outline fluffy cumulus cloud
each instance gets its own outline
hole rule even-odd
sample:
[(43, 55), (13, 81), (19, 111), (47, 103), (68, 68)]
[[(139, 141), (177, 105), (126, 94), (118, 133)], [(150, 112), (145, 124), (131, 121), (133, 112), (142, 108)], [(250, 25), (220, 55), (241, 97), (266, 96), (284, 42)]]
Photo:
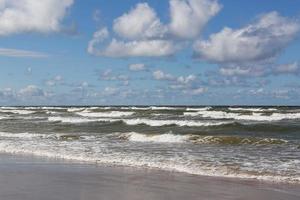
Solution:
[(222, 6), (215, 0), (170, 0), (170, 8), (171, 22), (169, 26), (171, 33), (178, 37), (183, 38), (191, 39), (199, 36), (199, 35), (203, 28), (209, 20), (219, 12)]
[(173, 54), (176, 52), (177, 48), (173, 42), (168, 40), (146, 40), (136, 41), (136, 40), (128, 42), (120, 41), (113, 39), (109, 45), (103, 50), (98, 52), (97, 56), (98, 55), (110, 57), (151, 57), (168, 56)]
[(102, 42), (109, 37), (109, 33), (107, 29), (108, 28), (104, 28), (100, 29), (93, 34), (93, 36), (92, 40), (89, 41), (87, 50), (88, 52), (88, 53), (96, 55), (101, 55), (102, 53), (102, 51), (97, 48), (97, 45)]
[(162, 23), (154, 9), (150, 7), (147, 3), (139, 3), (133, 8), (114, 20), (112, 29), (116, 37), (114, 37), (109, 41), (109, 34), (106, 27), (97, 31), (94, 35), (88, 46), (88, 52), (93, 55), (111, 57), (154, 57), (169, 56), (175, 54), (183, 45), (177, 40), (174, 38), (187, 39), (191, 39), (197, 37), (200, 33), (204, 25), (219, 11), (221, 6), (218, 4), (216, 0), (170, 0), (170, 24), (164, 24)]
[(157, 16), (156, 12), (146, 3), (138, 3), (136, 7), (127, 13), (114, 20), (113, 28), (116, 33), (120, 36), (124, 38), (136, 40), (137, 39), (155, 38), (159, 38), (163, 37), (166, 31), (166, 27), (162, 24)]
[(43, 33), (56, 32), (61, 30), (62, 28), (61, 24), (63, 19), (67, 12), (67, 9), (73, 4), (73, 0), (44, 0), (40, 1), (28, 0), (0, 0), (0, 35), (2, 36), (24, 32), (39, 32)]
[(257, 21), (245, 27), (236, 30), (226, 27), (221, 31), (210, 36), (209, 40), (205, 41), (200, 41), (195, 44), (194, 49), (197, 56), (205, 60), (217, 63), (235, 63), (241, 64), (263, 62), (269, 61), (275, 58), (296, 36), (299, 31), (300, 27), (298, 22), (279, 15), (277, 12), (271, 12), (259, 17)]

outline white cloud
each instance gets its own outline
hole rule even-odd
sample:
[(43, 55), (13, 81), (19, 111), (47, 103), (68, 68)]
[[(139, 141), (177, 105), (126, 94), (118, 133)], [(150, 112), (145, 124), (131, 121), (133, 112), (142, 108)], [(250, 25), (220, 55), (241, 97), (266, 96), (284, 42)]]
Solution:
[(91, 54), (99, 56), (116, 57), (133, 57), (137, 56), (150, 57), (166, 56), (171, 55), (176, 51), (178, 47), (176, 47), (172, 41), (164, 40), (136, 40), (127, 42), (116, 40), (118, 39), (113, 39), (106, 47), (100, 48), (97, 47), (99, 44), (109, 37), (109, 33), (107, 28), (103, 28), (94, 33), (93, 39), (89, 42), (87, 51)]
[(167, 26), (161, 22), (153, 8), (152, 8), (146, 3), (139, 3), (128, 12), (115, 19), (112, 28), (116, 36), (117, 37), (112, 37), (110, 41), (108, 39), (109, 34), (106, 28), (98, 30), (94, 35), (88, 46), (88, 53), (98, 56), (115, 57), (159, 57), (172, 55), (182, 48), (184, 42), (176, 40), (171, 35), (186, 39), (186, 38), (190, 39), (198, 36), (204, 26), (208, 21), (212, 17), (219, 11), (220, 7), (216, 0), (170, 0), (171, 23)]
[(122, 85), (125, 86), (129, 85), (129, 79), (131, 79), (127, 76), (129, 75), (121, 74), (114, 74), (111, 69), (106, 69), (108, 70), (103, 71), (100, 75), (99, 79), (101, 80), (110, 81), (118, 81), (122, 82)]
[(103, 90), (103, 94), (109, 96), (118, 94), (119, 91), (118, 88), (112, 87), (105, 87), (104, 92)]
[(207, 88), (199, 87), (199, 88), (187, 90), (184, 91), (185, 94), (192, 95), (196, 96), (204, 93), (207, 92)]
[(1, 0), (0, 5), (0, 36), (2, 36), (24, 32), (36, 32), (45, 33), (61, 31), (62, 27), (61, 24), (63, 19), (67, 12), (67, 9), (73, 4), (73, 0), (15, 0)]
[(215, 0), (170, 0), (170, 8), (171, 22), (169, 26), (170, 32), (179, 37), (182, 38), (192, 39), (198, 36), (202, 30), (209, 20), (219, 12), (222, 6)]
[(124, 14), (118, 18), (114, 20), (113, 29), (118, 35), (124, 38), (129, 39), (138, 40), (136, 39), (156, 38), (163, 37), (163, 36), (167, 30), (161, 23), (154, 10), (146, 3), (138, 3), (135, 8)]
[(197, 55), (201, 58), (212, 62), (221, 63), (243, 63), (264, 62), (269, 61), (276, 57), (296, 36), (300, 28), (299, 23), (293, 20), (281, 16), (276, 12), (271, 12), (259, 17), (257, 21), (247, 26), (240, 29), (234, 30), (230, 28), (225, 28), (218, 33), (211, 35), (208, 41), (199, 41), (194, 45), (194, 49)]
[(224, 76), (246, 76), (250, 75), (251, 70), (248, 68), (234, 67), (226, 68), (224, 67), (219, 69), (220, 74)]
[(153, 72), (153, 78), (156, 80), (174, 80), (174, 77), (170, 74), (164, 73), (164, 72), (160, 70), (157, 70)]
[(189, 75), (186, 77), (182, 76), (178, 77), (176, 81), (180, 84), (186, 84), (184, 85), (189, 84), (197, 79), (198, 78), (194, 75)]
[(299, 62), (292, 62), (294, 63), (285, 64), (276, 66), (274, 69), (274, 73), (283, 74), (299, 74), (300, 72), (300, 67), (298, 63)]
[(142, 71), (146, 70), (146, 68), (145, 64), (141, 63), (137, 63), (133, 64), (130, 64), (129, 66), (129, 70), (132, 71)]
[(100, 49), (99, 51), (96, 47), (98, 44), (102, 42), (109, 37), (109, 33), (107, 29), (108, 28), (103, 28), (101, 29), (100, 29), (93, 34), (93, 36), (92, 40), (89, 41), (88, 47), (87, 49), (88, 53), (92, 54), (97, 55), (102, 53)]
[(15, 91), (11, 88), (4, 88), (6, 89), (1, 89), (0, 92), (1, 101), (5, 100), (9, 100), (10, 101), (14, 99), (15, 99), (16, 95)]
[(0, 56), (13, 57), (22, 57), (39, 58), (48, 57), (48, 55), (44, 53), (32, 51), (23, 50), (15, 49), (4, 48), (0, 48)]
[(52, 87), (62, 83), (63, 79), (63, 77), (59, 75), (56, 75), (56, 76), (50, 79), (45, 82), (47, 86), (48, 86)]
[(168, 56), (174, 54), (177, 49), (174, 45), (172, 41), (162, 40), (150, 40), (134, 41), (128, 42), (118, 41), (114, 39), (112, 41), (102, 54), (111, 57), (151, 57)]
[(46, 93), (41, 89), (34, 85), (30, 85), (26, 86), (26, 87), (19, 90), (18, 95), (22, 97), (41, 97), (46, 96)]

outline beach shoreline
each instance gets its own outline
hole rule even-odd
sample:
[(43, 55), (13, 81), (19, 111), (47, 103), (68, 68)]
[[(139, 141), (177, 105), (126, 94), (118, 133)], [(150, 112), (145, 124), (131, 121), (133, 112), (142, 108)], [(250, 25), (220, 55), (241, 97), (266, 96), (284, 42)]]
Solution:
[(254, 180), (244, 180), (232, 178), (210, 177), (175, 172), (171, 172), (153, 169), (145, 169), (129, 167), (116, 167), (72, 162), (72, 161), (50, 159), (37, 157), (6, 154), (0, 154), (0, 199), (7, 200), (36, 200), (41, 199), (45, 200), (62, 199), (66, 200), (71, 199), (78, 199), (82, 200), (95, 199), (157, 199), (229, 199), (279, 199), (292, 200), (300, 199), (300, 185), (295, 184), (275, 183), (271, 183)]

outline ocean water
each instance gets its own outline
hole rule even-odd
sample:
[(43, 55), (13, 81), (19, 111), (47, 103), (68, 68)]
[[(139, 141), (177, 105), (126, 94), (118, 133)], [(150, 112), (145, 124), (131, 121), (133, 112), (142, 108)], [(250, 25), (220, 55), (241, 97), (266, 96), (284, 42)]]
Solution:
[(167, 107), (147, 106), (141, 107), (130, 106), (126, 107), (0, 107), (0, 153), (20, 154), (47, 157), (103, 165), (119, 165), (175, 171), (200, 175), (256, 179), (277, 182), (286, 182), (300, 184), (300, 107)]

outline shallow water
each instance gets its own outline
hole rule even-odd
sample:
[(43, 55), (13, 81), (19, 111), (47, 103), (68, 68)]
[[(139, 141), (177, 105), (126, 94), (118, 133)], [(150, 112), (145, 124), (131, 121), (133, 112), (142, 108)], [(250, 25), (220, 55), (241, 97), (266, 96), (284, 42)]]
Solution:
[(147, 107), (0, 107), (0, 152), (20, 154), (26, 154), (56, 158), (69, 159), (86, 162), (113, 165), (121, 165), (177, 171), (193, 174), (229, 177), (252, 178), (277, 182), (287, 182), (300, 183), (300, 107), (160, 107), (151, 106)]

